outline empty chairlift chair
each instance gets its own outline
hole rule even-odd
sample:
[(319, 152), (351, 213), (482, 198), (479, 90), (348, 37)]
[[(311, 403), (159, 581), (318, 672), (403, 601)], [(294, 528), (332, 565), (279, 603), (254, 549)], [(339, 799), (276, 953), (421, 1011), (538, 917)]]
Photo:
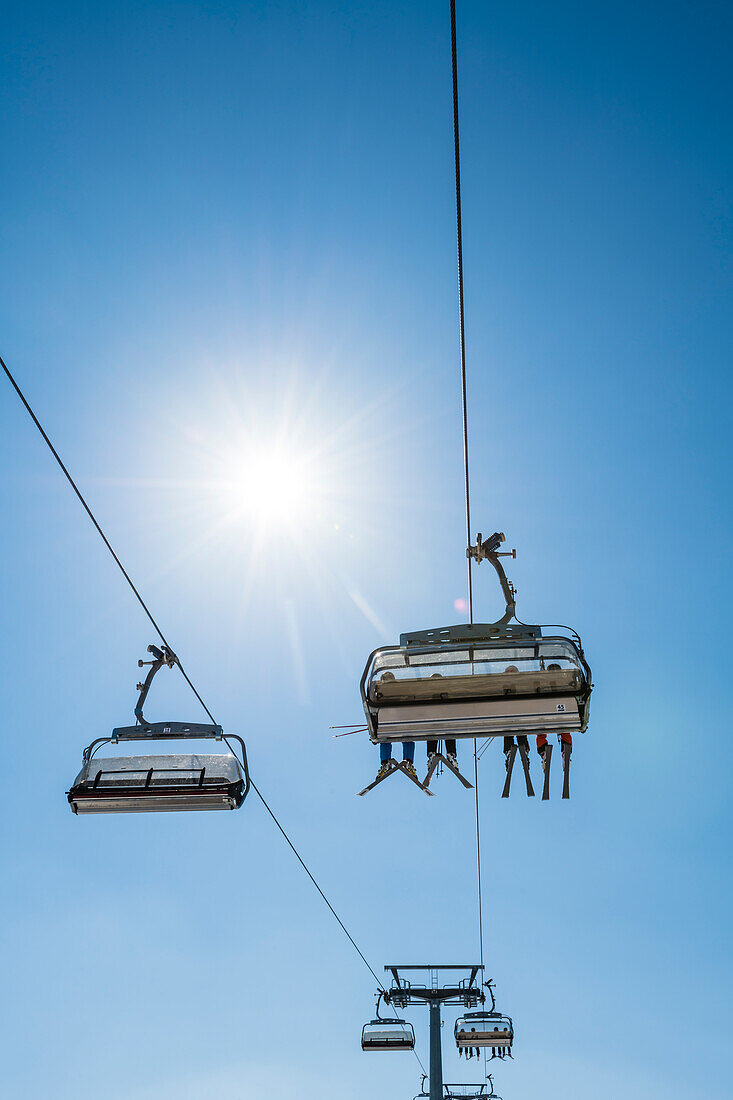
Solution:
[[(77, 814), (98, 813), (236, 809), (242, 805), (248, 789), (248, 781), (233, 753), (144, 755), (98, 758), (93, 755), (95, 747), (105, 742), (189, 738), (222, 740), (223, 732), (220, 726), (168, 722), (112, 730), (111, 738), (99, 739), (85, 750), (83, 766), (67, 795), (72, 811)], [(244, 742), (236, 736), (244, 755)]]
[(444, 1100), (502, 1100), (489, 1091), (490, 1086), (486, 1083), (476, 1084), (450, 1084), (446, 1083), (444, 1086)]
[(370, 738), (374, 743), (416, 740), (460, 739), (500, 735), (567, 733), (583, 732), (588, 725), (591, 688), (591, 671), (586, 661), (578, 634), (566, 627), (553, 628), (521, 624), (516, 620), (514, 594), (495, 549), (504, 536), (496, 535), (471, 551), (480, 559), (489, 558), (496, 569), (507, 601), (506, 614), (493, 624), (465, 624), (402, 634), (398, 646), (383, 646), (371, 653), (362, 676), (361, 693)]
[(361, 1046), (363, 1051), (413, 1051), (415, 1044), (414, 1030), (411, 1023), (400, 1019), (381, 1019), (377, 1018), (364, 1025), (362, 1032)]
[(77, 814), (133, 812), (208, 810), (233, 810), (241, 806), (249, 790), (249, 779), (244, 741), (235, 734), (226, 736), (238, 742), (241, 750), (241, 764), (232, 751), (210, 754), (172, 754), (96, 757), (96, 752), (102, 744), (180, 740), (223, 740), (223, 727), (213, 724), (185, 723), (172, 721), (149, 723), (144, 720), (142, 707), (154, 675), (163, 664), (173, 667), (176, 658), (167, 650), (150, 646), (155, 658), (144, 685), (138, 685), (141, 693), (135, 710), (138, 725), (115, 728), (109, 738), (97, 738), (84, 751), (82, 768), (67, 794), (72, 811)]

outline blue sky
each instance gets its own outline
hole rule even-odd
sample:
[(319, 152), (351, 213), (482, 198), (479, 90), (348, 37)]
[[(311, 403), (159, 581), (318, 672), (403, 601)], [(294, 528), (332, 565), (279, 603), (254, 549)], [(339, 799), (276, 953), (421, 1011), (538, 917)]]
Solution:
[[(3, 29), (2, 351), (218, 721), (247, 739), (252, 773), (373, 965), (477, 957), (472, 799), (446, 777), (431, 802), (395, 778), (362, 801), (353, 796), (376, 769), (376, 750), (359, 736), (333, 741), (327, 726), (359, 719), (358, 681), (368, 652), (401, 631), (454, 622), (465, 579), (457, 346), (448, 2), (71, 3), (8, 8)], [(727, 667), (717, 654), (730, 616), (730, 10), (725, 4), (497, 5), (459, 0), (467, 328), (474, 527), (507, 531), (523, 620), (568, 622), (581, 629), (596, 680), (591, 729), (575, 746), (572, 802), (498, 798), (503, 770), (498, 750), (481, 761), (487, 967), (517, 1028), (516, 1060), (496, 1070), (497, 1092), (511, 1098), (662, 1097), (720, 1100), (729, 1093), (731, 917)], [(373, 983), (253, 796), (238, 814), (73, 818), (64, 799), (86, 743), (131, 718), (137, 667), (152, 632), (8, 386), (0, 408), (5, 763), (2, 806), (3, 966), (6, 1005), (0, 1077), (6, 1095), (153, 1100), (413, 1096), (420, 1083), (415, 1059), (360, 1054), (360, 1025), (373, 1014)], [(265, 516), (235, 507), (242, 485), (262, 477), (273, 438), (309, 473), (313, 493)], [(150, 717), (201, 718), (181, 678), (161, 672), (150, 700)], [(498, 617), (498, 589), (484, 567), (475, 574), (478, 618)], [(451, 1014), (445, 1025), (446, 1078), (466, 1074), (450, 1045)], [(413, 1013), (424, 1059), (428, 1020)]]

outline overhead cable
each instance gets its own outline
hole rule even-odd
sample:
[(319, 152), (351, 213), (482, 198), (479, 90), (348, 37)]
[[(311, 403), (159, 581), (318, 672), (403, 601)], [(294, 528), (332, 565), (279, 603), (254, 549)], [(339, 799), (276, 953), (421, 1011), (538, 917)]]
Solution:
[[(465, 326), (461, 189), (459, 122), (456, 16), (456, 7), (455, 0), (451, 0), (451, 25), (454, 147), (456, 209), (457, 241), (458, 292), (459, 302), (459, 330), (464, 471), (466, 529), (466, 546), (470, 547), (472, 540), (470, 508), (469, 457)], [(468, 601), (469, 622), (473, 624), (472, 560), (469, 554), (467, 558)]]
[[(450, 0), (452, 73), (454, 148), (457, 242), (460, 365), (465, 507), (467, 547), (472, 545), (470, 502), (469, 451), (464, 292), (460, 153), (458, 71), (456, 17), (456, 0)], [(478, 740), (474, 737), (474, 769), (476, 857), (480, 962), (484, 964), (480, 836), (478, 758)], [(467, 552), (468, 607), (469, 623), (473, 623), (472, 558)]]

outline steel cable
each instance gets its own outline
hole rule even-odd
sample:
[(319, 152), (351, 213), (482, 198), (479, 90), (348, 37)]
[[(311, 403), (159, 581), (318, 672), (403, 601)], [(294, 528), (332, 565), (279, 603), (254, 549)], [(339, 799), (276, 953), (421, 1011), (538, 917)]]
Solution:
[[(459, 324), (460, 366), (466, 527), (467, 549), (472, 545), (470, 502), (469, 449), (468, 412), (466, 358), (464, 290), (461, 186), (460, 155), (458, 73), (456, 15), (456, 0), (450, 0), (452, 73), (454, 149), (456, 209)], [(480, 958), (482, 966), (484, 962), (480, 838), (478, 759), (478, 740), (474, 737), (475, 819), (478, 907)], [(469, 623), (473, 623), (472, 558), (467, 554), (468, 605)]]
[[(456, 17), (456, 7), (455, 0), (450, 1), (451, 20), (454, 150), (456, 206), (458, 293), (459, 303), (459, 333), (460, 357), (462, 414), (465, 503), (467, 547), (471, 544), (468, 418), (466, 362), (464, 294), (462, 222), (458, 84)], [(472, 558), (467, 556), (468, 604), (469, 622), (473, 624)]]

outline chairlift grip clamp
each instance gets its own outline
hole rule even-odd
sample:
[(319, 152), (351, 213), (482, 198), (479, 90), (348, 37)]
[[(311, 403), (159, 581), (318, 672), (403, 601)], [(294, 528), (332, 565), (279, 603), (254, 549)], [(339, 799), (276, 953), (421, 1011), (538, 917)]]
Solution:
[(479, 531), (475, 546), (469, 546), (466, 551), (467, 558), (475, 560), (479, 564), (484, 560), (490, 560), (498, 576), (506, 604), (505, 615), (495, 625), (502, 625), (507, 623), (516, 615), (516, 590), (512, 582), (508, 580), (500, 558), (509, 557), (516, 559), (516, 549), (506, 552), (499, 552), (499, 548), (505, 541), (506, 537), (503, 532), (496, 532), (485, 539)]

